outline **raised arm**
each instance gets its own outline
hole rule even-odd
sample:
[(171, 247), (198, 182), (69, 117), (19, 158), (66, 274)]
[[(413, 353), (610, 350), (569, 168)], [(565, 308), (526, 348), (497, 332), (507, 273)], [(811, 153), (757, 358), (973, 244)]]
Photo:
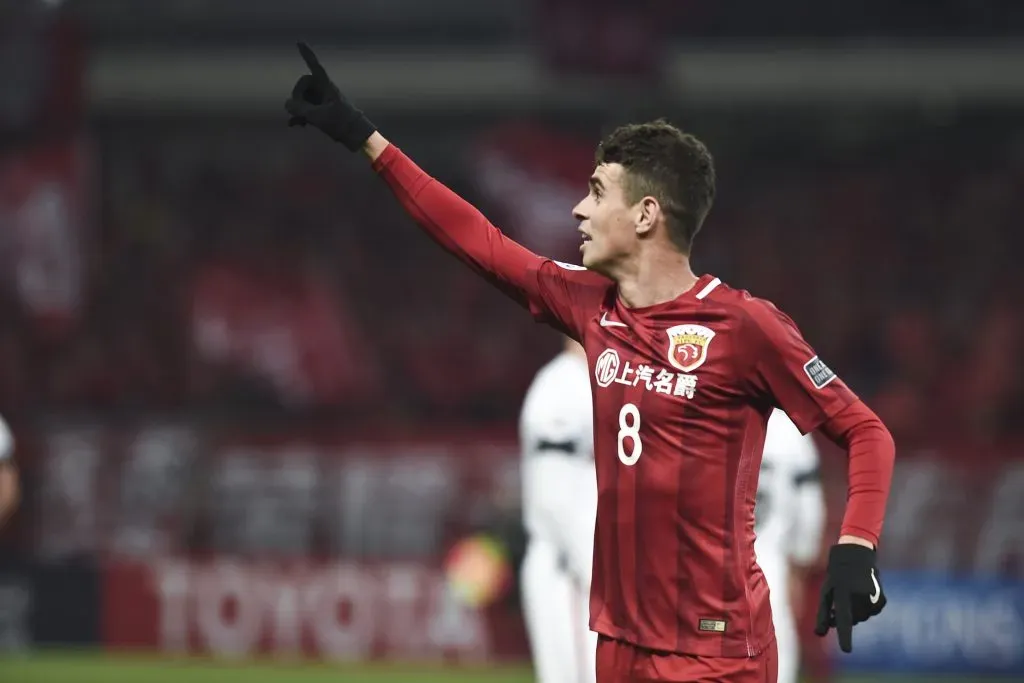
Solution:
[(424, 171), (380, 134), (362, 111), (354, 107), (331, 80), (309, 47), (300, 43), (299, 49), (311, 73), (300, 77), (285, 106), (291, 117), (289, 125), (312, 125), (351, 150), (363, 152), (406, 210), (432, 239), (531, 312), (538, 319), (549, 323), (579, 340), (587, 321), (596, 311), (610, 284), (602, 277), (580, 268), (541, 257), (506, 236), (474, 207)]
[(374, 133), (365, 145), (366, 153), (373, 161), (373, 166), (408, 213), (434, 241), (541, 319), (562, 322), (564, 327), (576, 331), (585, 321), (576, 311), (595, 311), (609, 283), (599, 276), (577, 267), (559, 263), (535, 254), (501, 232), (477, 209), (443, 184), (426, 173), (395, 146), (388, 143), (380, 133)]

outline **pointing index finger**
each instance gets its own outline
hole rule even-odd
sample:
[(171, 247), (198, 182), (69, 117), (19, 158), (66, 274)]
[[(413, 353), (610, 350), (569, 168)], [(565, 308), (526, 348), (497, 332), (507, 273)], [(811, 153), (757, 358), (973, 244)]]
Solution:
[(319, 80), (328, 80), (327, 73), (310, 47), (304, 41), (297, 44), (300, 53), (314, 77)]
[(852, 603), (851, 597), (848, 592), (842, 591), (837, 591), (834, 603), (836, 630), (839, 644), (842, 651), (848, 653), (852, 651), (852, 634), (853, 626)]
[(822, 587), (816, 619), (815, 633), (819, 636), (825, 636), (828, 632), (830, 624), (829, 619), (831, 614), (833, 598), (833, 590), (826, 580), (826, 584)]

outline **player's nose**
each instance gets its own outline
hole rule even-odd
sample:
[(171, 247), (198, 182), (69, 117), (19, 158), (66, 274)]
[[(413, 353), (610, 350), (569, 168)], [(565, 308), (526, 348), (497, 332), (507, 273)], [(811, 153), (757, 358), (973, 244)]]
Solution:
[(583, 207), (586, 200), (583, 200), (576, 205), (572, 210), (572, 214), (574, 218), (578, 221), (583, 221), (587, 219), (588, 215), (584, 212)]

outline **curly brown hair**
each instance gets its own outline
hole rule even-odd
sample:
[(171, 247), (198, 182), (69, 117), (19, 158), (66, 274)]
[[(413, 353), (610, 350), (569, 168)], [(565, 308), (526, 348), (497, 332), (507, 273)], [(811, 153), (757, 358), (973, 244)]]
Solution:
[(623, 188), (628, 202), (635, 203), (646, 195), (656, 198), (666, 216), (669, 233), (673, 243), (684, 253), (689, 254), (693, 241), (713, 203), (716, 189), (716, 178), (713, 159), (707, 147), (697, 138), (662, 119), (650, 122), (624, 125), (611, 132), (597, 147), (595, 158), (598, 165), (617, 163), (625, 168)]

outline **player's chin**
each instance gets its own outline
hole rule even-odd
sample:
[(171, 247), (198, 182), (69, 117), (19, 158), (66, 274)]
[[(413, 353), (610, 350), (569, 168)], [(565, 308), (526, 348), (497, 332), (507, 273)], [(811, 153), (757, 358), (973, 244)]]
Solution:
[(583, 250), (581, 261), (581, 265), (587, 269), (593, 272), (610, 277), (610, 264), (609, 259), (601, 257), (599, 254), (591, 251), (592, 247)]

